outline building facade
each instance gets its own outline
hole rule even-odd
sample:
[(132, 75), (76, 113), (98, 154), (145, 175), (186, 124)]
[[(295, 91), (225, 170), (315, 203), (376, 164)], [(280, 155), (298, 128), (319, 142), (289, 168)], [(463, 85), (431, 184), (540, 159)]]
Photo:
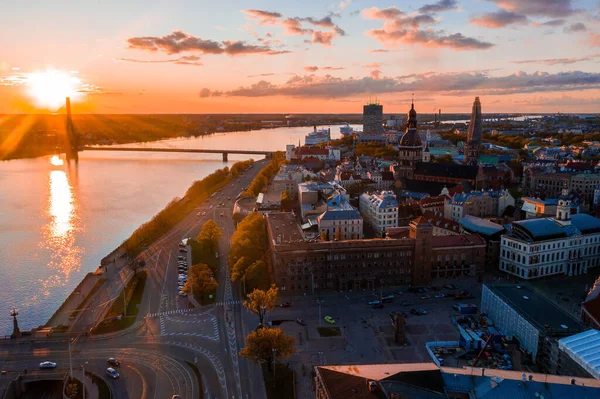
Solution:
[(379, 104), (375, 103), (371, 103), (363, 106), (363, 134), (368, 135), (376, 135), (382, 133), (383, 123), (383, 106)]
[(328, 210), (317, 217), (319, 233), (322, 237), (324, 236), (329, 240), (342, 240), (359, 239), (363, 237), (363, 219), (358, 211), (354, 209), (350, 210), (342, 209), (337, 209), (333, 210)]
[(464, 216), (470, 215), (478, 217), (494, 217), (501, 216), (508, 206), (514, 206), (515, 202), (511, 194), (507, 190), (491, 191), (473, 191), (469, 193), (456, 194), (445, 202), (444, 209), (444, 217), (456, 221), (460, 220)]
[(359, 210), (365, 220), (378, 234), (383, 235), (389, 228), (398, 227), (398, 203), (394, 194), (392, 191), (381, 191), (383, 192), (369, 193), (365, 193), (360, 196), (359, 201)]
[(417, 131), (417, 114), (414, 108), (414, 103), (411, 103), (411, 109), (407, 116), (407, 125), (406, 132), (404, 133), (399, 141), (399, 147), (397, 171), (399, 177), (404, 177), (409, 179), (413, 178), (417, 163), (422, 162), (422, 154), (423, 148), (420, 136)]
[(592, 216), (584, 214), (570, 215), (570, 205), (568, 200), (559, 199), (556, 217), (552, 218), (532, 219), (514, 222), (510, 232), (502, 236), (501, 242), (500, 265), (500, 270), (523, 279), (532, 279), (559, 274), (570, 276), (583, 274), (587, 273), (588, 269), (600, 265), (600, 220)]

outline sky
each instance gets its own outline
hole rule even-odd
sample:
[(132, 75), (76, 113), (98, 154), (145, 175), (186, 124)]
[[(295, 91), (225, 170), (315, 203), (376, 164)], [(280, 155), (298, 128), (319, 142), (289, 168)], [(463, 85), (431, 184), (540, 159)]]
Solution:
[(0, 113), (57, 111), (33, 96), (28, 88), (34, 74), (54, 69), (74, 76), (79, 89), (72, 104), (75, 112), (118, 113), (361, 113), (363, 104), (376, 100), (384, 105), (384, 113), (406, 113), (414, 92), (415, 108), (421, 112), (469, 112), (475, 95), (481, 98), (483, 112), (598, 112), (600, 108), (600, 0), (436, 0), (392, 1), (380, 0), (304, 1), (195, 0), (145, 1), (35, 0), (13, 1), (0, 1)]

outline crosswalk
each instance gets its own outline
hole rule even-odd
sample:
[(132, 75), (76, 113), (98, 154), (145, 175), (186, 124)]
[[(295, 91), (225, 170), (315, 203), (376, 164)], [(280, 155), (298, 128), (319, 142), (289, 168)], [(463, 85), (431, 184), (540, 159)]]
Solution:
[(168, 311), (160, 312), (148, 313), (145, 318), (154, 318), (167, 315), (182, 314), (190, 312), (195, 310), (197, 309), (191, 308), (187, 309), (177, 309)]
[(221, 301), (215, 302), (215, 306), (235, 305), (241, 304), (243, 302), (240, 300), (232, 300), (228, 301)]

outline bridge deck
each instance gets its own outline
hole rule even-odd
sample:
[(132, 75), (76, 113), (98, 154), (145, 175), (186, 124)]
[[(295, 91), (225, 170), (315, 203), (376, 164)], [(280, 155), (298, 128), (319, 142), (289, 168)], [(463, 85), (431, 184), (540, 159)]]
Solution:
[(247, 150), (225, 149), (189, 149), (167, 148), (144, 148), (122, 147), (83, 147), (80, 151), (114, 151), (137, 152), (159, 152), (182, 153), (209, 153), (232, 154), (264, 155), (272, 155), (274, 151)]

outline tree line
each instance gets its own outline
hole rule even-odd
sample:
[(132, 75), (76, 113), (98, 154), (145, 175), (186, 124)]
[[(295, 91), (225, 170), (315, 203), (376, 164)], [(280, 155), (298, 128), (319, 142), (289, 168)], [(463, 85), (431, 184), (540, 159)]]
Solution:
[(259, 173), (252, 181), (244, 192), (243, 195), (247, 197), (256, 197), (263, 189), (267, 185), (269, 181), (279, 170), (281, 166), (285, 161), (285, 154), (282, 152), (276, 152), (270, 161)]
[[(133, 257), (140, 253), (144, 247), (149, 246), (162, 235), (169, 230), (181, 220), (197, 206), (230, 181), (232, 177), (236, 176), (250, 165), (250, 161), (243, 161), (233, 165), (231, 169), (227, 167), (217, 170), (201, 180), (194, 182), (185, 194), (183, 198), (175, 198), (168, 203), (166, 207), (159, 212), (149, 221), (140, 226), (121, 244), (121, 248), (126, 251), (129, 256)], [(231, 170), (235, 171), (235, 176)]]

